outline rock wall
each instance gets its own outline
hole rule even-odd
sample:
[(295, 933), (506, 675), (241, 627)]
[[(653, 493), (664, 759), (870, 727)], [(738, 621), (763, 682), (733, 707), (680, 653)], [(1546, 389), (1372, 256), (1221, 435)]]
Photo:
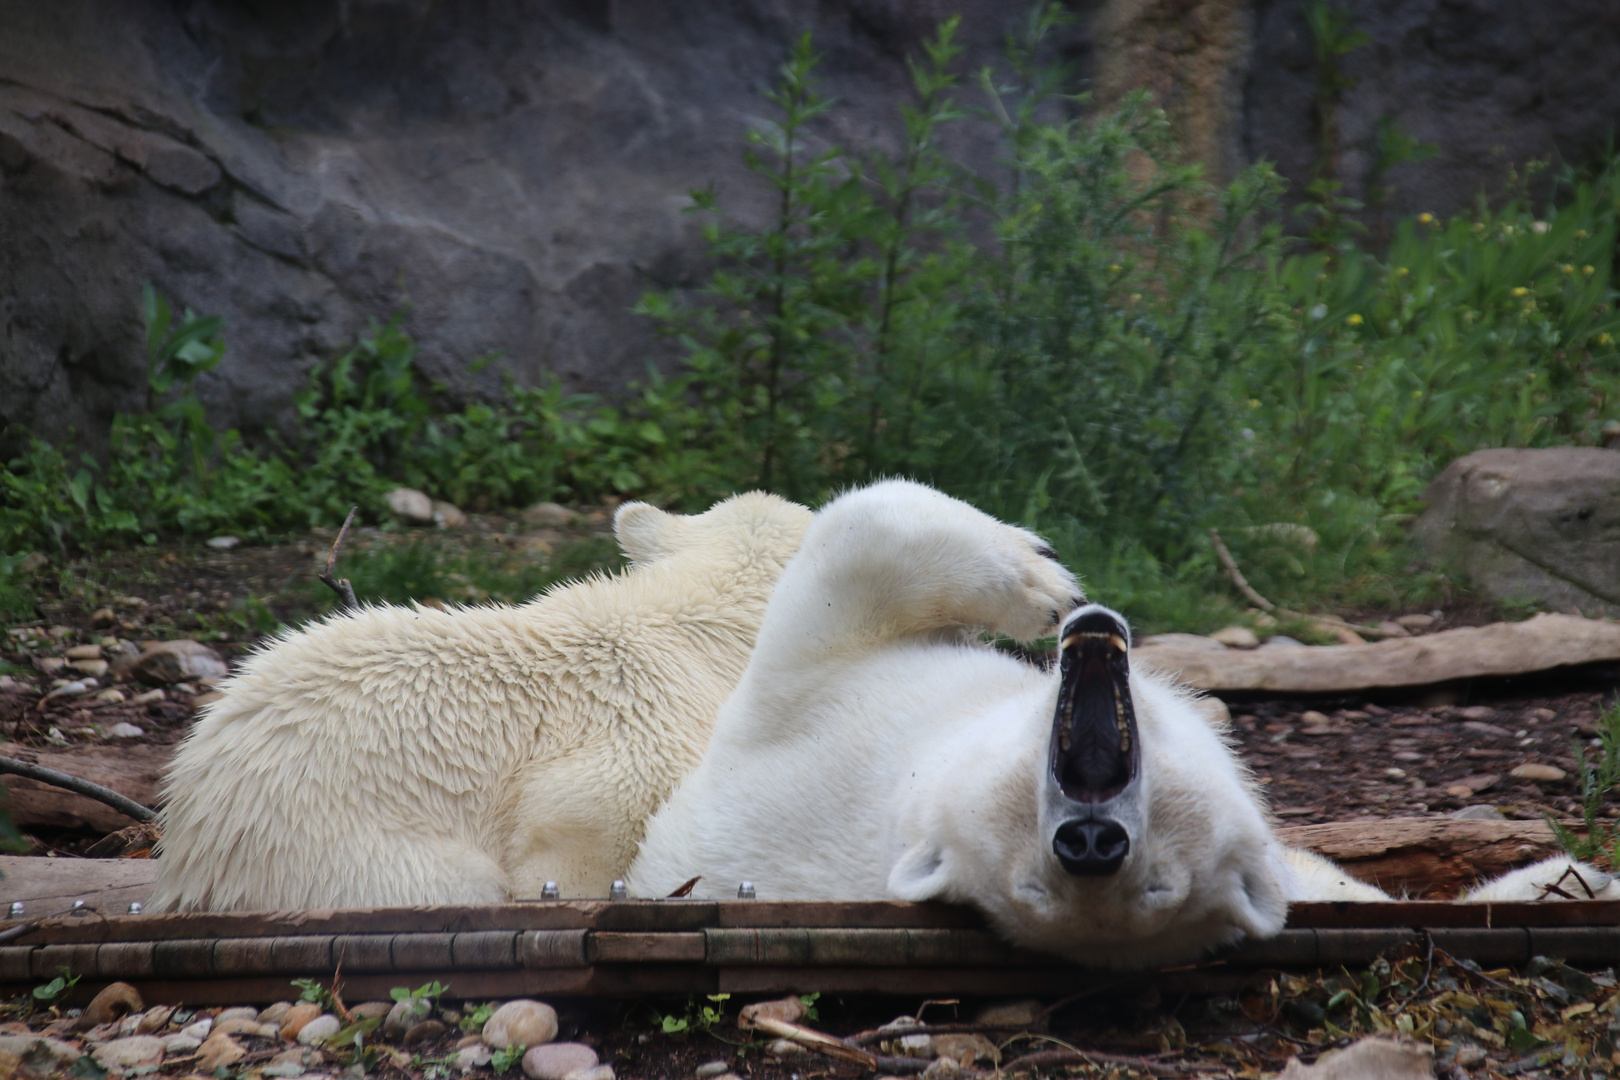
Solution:
[[(21, 429), (94, 444), (113, 413), (143, 400), (138, 295), (146, 280), (183, 305), (227, 318), (228, 360), (198, 386), (218, 420), (251, 430), (278, 421), (315, 360), (332, 355), (371, 319), (405, 308), (428, 372), (458, 396), (498, 394), (503, 371), (527, 383), (553, 370), (573, 389), (612, 389), (672, 354), (627, 308), (647, 289), (695, 282), (702, 250), (686, 192), (712, 182), (744, 219), (768, 214), (766, 195), (739, 163), (746, 130), (768, 116), (760, 97), (797, 33), (811, 31), (824, 58), (822, 88), (841, 102), (827, 121), (835, 138), (862, 148), (893, 146), (907, 57), (949, 12), (963, 14), (964, 71), (990, 63), (1027, 8), (994, 0), (462, 0), (454, 5), (404, 0), (0, 0), (0, 428), (0, 452), (15, 446)], [(1395, 210), (1456, 210), (1515, 163), (1557, 148), (1578, 158), (1600, 142), (1620, 110), (1620, 10), (1609, 0), (1345, 0), (1374, 42), (1345, 61), (1358, 80), (1342, 107), (1342, 167), (1356, 195), (1376, 120), (1387, 115), (1443, 150), (1437, 160), (1397, 170)], [(1295, 0), (1076, 0), (1077, 21), (1053, 46), (1093, 79), (1101, 103), (1140, 85), (1159, 93), (1193, 156), (1218, 177), (1263, 156), (1300, 184), (1312, 170), (1314, 62)], [(988, 129), (966, 124), (955, 135), (960, 155), (989, 168), (995, 153)], [(496, 351), (504, 358), (475, 375), (471, 363)]]

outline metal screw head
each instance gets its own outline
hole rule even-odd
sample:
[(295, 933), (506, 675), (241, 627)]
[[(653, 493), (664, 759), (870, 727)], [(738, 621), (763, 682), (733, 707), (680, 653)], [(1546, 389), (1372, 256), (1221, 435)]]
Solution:
[(558, 900), (560, 895), (558, 884), (554, 881), (548, 881), (544, 883), (541, 894), (541, 900)]
[(21, 901), (14, 901), (10, 903), (9, 917), (13, 919), (23, 918), (24, 914), (24, 903)]
[(737, 894), (738, 900), (751, 900), (756, 899), (756, 890), (752, 881), (745, 880), (740, 883)]
[(70, 914), (74, 916), (81, 916), (85, 914), (85, 901), (81, 899), (73, 901)]
[(133, 915), (139, 915), (143, 913), (144, 909), (142, 901), (132, 901), (129, 905), (128, 910), (128, 914)]
[(628, 897), (627, 887), (623, 880), (614, 880), (610, 888), (609, 900), (626, 900)]

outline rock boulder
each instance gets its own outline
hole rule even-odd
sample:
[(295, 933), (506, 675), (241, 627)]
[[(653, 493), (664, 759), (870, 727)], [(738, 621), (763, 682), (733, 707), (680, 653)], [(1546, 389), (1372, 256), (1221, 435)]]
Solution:
[(1475, 452), (1451, 463), (1430, 485), (1424, 496), (1428, 507), (1414, 526), (1414, 539), (1433, 560), (1467, 578), (1473, 585), (1502, 600), (1534, 602), (1561, 611), (1576, 609), (1589, 616), (1620, 616), (1620, 452), (1593, 448), (1564, 447), (1541, 449), (1494, 449)]

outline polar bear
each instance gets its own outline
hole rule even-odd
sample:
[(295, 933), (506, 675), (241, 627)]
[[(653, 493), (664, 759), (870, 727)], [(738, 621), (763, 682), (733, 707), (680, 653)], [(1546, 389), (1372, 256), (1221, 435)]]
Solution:
[[(1039, 539), (919, 484), (889, 480), (842, 496), (818, 513), (766, 609), (753, 657), (716, 723), (707, 753), (649, 824), (628, 881), (638, 895), (658, 896), (701, 874), (694, 896), (721, 897), (751, 880), (760, 898), (945, 900), (973, 905), (1011, 942), (1102, 966), (1133, 967), (1181, 961), (1245, 936), (1270, 936), (1283, 928), (1289, 900), (1388, 900), (1325, 859), (1281, 845), (1255, 786), (1218, 728), (1168, 679), (1131, 667), (1129, 628), (1117, 613), (1082, 600), (1078, 586)], [(1026, 640), (1059, 630), (1059, 665), (1045, 673), (969, 638), (975, 627)]]
[(188, 734), (168, 777), (154, 910), (231, 910), (491, 902), (538, 896), (554, 880), (564, 896), (603, 896), (627, 868), (648, 816), (701, 757), (715, 716), (746, 664), (768, 596), (811, 520), (809, 510), (769, 494), (738, 494), (695, 517), (672, 515), (642, 503), (626, 503), (617, 512), (614, 531), (633, 565), (623, 572), (557, 587), (527, 605), (458, 608), (366, 607), (287, 634), (250, 657)]

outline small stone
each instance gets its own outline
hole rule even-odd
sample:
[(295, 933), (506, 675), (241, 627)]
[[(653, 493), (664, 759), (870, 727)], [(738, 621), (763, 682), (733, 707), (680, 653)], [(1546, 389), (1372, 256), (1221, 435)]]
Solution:
[(784, 998), (750, 1004), (742, 1008), (738, 1016), (737, 1025), (741, 1030), (751, 1030), (758, 1019), (770, 1019), (793, 1024), (805, 1017), (807, 1008), (797, 995)]
[(230, 550), (240, 545), (241, 541), (238, 537), (230, 535), (223, 535), (210, 538), (206, 542), (208, 547), (218, 550)]
[(107, 737), (115, 739), (142, 737), (145, 733), (143, 729), (135, 725), (125, 722), (120, 722), (107, 729)]
[(1377, 624), (1377, 628), (1383, 636), (1393, 638), (1410, 636), (1409, 630), (1397, 622), (1390, 620), (1382, 620)]
[(1332, 720), (1326, 715), (1316, 710), (1306, 710), (1300, 714), (1299, 719), (1303, 726), (1308, 727), (1324, 728), (1330, 726)]
[[(562, 1080), (615, 1080), (615, 1073), (613, 1067), (607, 1064), (600, 1064), (591, 1068), (576, 1070), (566, 1075)], [(721, 1075), (717, 1080), (742, 1080), (734, 1073), (728, 1072)]]
[(204, 1041), (210, 1034), (214, 1020), (210, 1017), (203, 1017), (181, 1029), (181, 1033)]
[(99, 679), (106, 675), (110, 665), (107, 661), (99, 659), (79, 660), (70, 661), (67, 667), (81, 674)]
[(323, 1014), (303, 1025), (297, 1034), (296, 1041), (303, 1045), (315, 1045), (338, 1033), (342, 1026), (337, 1017), (330, 1014)]
[(391, 1007), (382, 1026), (383, 1033), (390, 1038), (402, 1038), (407, 1031), (430, 1016), (432, 1011), (432, 1002), (425, 998), (409, 997), (394, 1003)]
[(256, 1019), (261, 1023), (273, 1023), (279, 1025), (284, 1022), (287, 1015), (292, 1008), (292, 1003), (288, 1001), (279, 1001), (268, 1006), (257, 1014)]
[(936, 1056), (935, 1046), (933, 1037), (924, 1033), (914, 1033), (902, 1036), (899, 1042), (902, 1055), (921, 1058), (932, 1058)]
[(430, 1018), (413, 1025), (403, 1036), (402, 1043), (406, 1048), (411, 1047), (427, 1039), (436, 1038), (445, 1033), (448, 1029), (444, 1023), (436, 1019)]
[(1253, 630), (1244, 626), (1228, 626), (1210, 635), (1212, 639), (1230, 648), (1241, 649), (1253, 649), (1258, 647), (1259, 639)]
[(493, 1058), (493, 1050), (480, 1042), (475, 1044), (459, 1048), (455, 1053), (454, 1064), (462, 1073), (487, 1066)]
[(1265, 640), (1264, 647), (1271, 648), (1285, 647), (1289, 648), (1298, 647), (1305, 647), (1304, 643), (1286, 635), (1272, 635)]
[(166, 1053), (179, 1055), (189, 1053), (199, 1048), (202, 1044), (202, 1040), (182, 1033), (177, 1033), (162, 1038), (162, 1042)]
[(127, 698), (121, 689), (114, 687), (98, 692), (91, 699), (98, 704), (123, 704)]
[(808, 1053), (807, 1049), (800, 1044), (788, 1039), (779, 1038), (771, 1042), (768, 1046), (768, 1051), (777, 1058), (786, 1058), (802, 1056)]
[[(1484, 804), (1474, 804), (1456, 811), (1449, 815), (1452, 819), (1461, 820), (1487, 820), (1496, 821), (1505, 820), (1505, 816), (1493, 806)], [(1460, 784), (1455, 787), (1446, 789), (1448, 793), (1460, 790), (1463, 794), (1456, 797), (1466, 797), (1474, 793)]]
[[(1498, 782), (1500, 778), (1497, 774), (1478, 774), (1463, 777), (1454, 782), (1453, 786), (1465, 789), (1469, 795), (1477, 794), (1488, 790)], [(1448, 787), (1449, 792), (1452, 787)]]
[(1488, 721), (1494, 719), (1498, 711), (1489, 707), (1476, 705), (1458, 709), (1456, 715), (1461, 719), (1467, 721)]
[(456, 506), (447, 502), (435, 500), (432, 504), (432, 519), (434, 524), (440, 528), (457, 529), (464, 527), (467, 523), (468, 519), (466, 514)]
[(247, 1052), (243, 1046), (224, 1031), (213, 1034), (198, 1047), (193, 1065), (198, 1071), (206, 1074), (211, 1073), (220, 1068), (233, 1064), (245, 1057)]
[(1433, 626), (1438, 620), (1432, 615), (1420, 613), (1414, 613), (1396, 617), (1393, 621), (1407, 630), (1417, 630), (1426, 629)]
[(1382, 775), (1387, 778), (1392, 779), (1404, 779), (1407, 775), (1406, 771), (1397, 767), (1390, 767), (1382, 770)]
[(82, 645), (69, 648), (63, 654), (69, 660), (82, 660), (101, 659), (102, 651), (100, 645)]
[(576, 517), (575, 512), (554, 502), (542, 502), (529, 507), (522, 514), (523, 519), (530, 525), (544, 527), (559, 527), (569, 525)]
[(152, 689), (137, 695), (129, 700), (128, 705), (146, 705), (166, 700), (168, 694), (162, 689)]
[(580, 1043), (549, 1043), (533, 1046), (524, 1055), (522, 1065), (525, 1075), (532, 1080), (563, 1080), (573, 1072), (593, 1068), (600, 1062), (595, 1049)]
[[(557, 1036), (558, 1025), (555, 1010), (549, 1005), (529, 999), (516, 999), (503, 1004), (483, 1026), (482, 1035), (485, 1043), (498, 1049), (519, 1045), (533, 1047), (548, 1043)], [(562, 1080), (560, 1072), (556, 1080)]]
[(1500, 726), (1476, 720), (1465, 720), (1459, 725), (1465, 730), (1490, 737), (1504, 737), (1511, 738), (1514, 734), (1509, 730)]
[(91, 617), (91, 625), (96, 628), (104, 628), (116, 625), (118, 620), (116, 612), (112, 608), (103, 607), (96, 610)]
[(417, 490), (403, 487), (391, 490), (384, 496), (392, 514), (408, 523), (424, 525), (433, 523), (433, 501), (425, 494)]
[(321, 1015), (321, 1008), (313, 1003), (301, 1002), (290, 1006), (281, 1021), (279, 1033), (282, 1038), (288, 1040), (296, 1039), (303, 1027)]
[(1565, 779), (1567, 774), (1563, 769), (1550, 765), (1535, 763), (1524, 763), (1511, 770), (1510, 774), (1513, 778), (1530, 780), (1537, 782), (1556, 782)]
[(136, 1035), (113, 1040), (94, 1050), (92, 1054), (94, 1060), (104, 1068), (124, 1072), (140, 1067), (161, 1065), (165, 1052), (163, 1041), (155, 1036), (145, 1035)]
[(357, 1019), (369, 1019), (377, 1017), (386, 1017), (396, 1004), (390, 1001), (370, 1001), (359, 1004), (350, 1010), (352, 1016)]
[(227, 1020), (244, 1019), (258, 1023), (258, 1010), (250, 1006), (241, 1006), (239, 1007), (232, 1007), (222, 1010), (215, 1018), (216, 1024), (223, 1025)]
[(35, 662), (37, 667), (48, 676), (57, 675), (66, 665), (67, 661), (60, 657), (38, 657)]
[(166, 1027), (174, 1011), (173, 1006), (159, 1005), (145, 1011), (137, 1028), (137, 1034), (154, 1034)]
[(135, 988), (126, 982), (112, 982), (97, 993), (79, 1017), (75, 1025), (76, 1030), (83, 1031), (112, 1022), (132, 1012), (141, 1012), (144, 1007), (141, 996)]
[(693, 1075), (700, 1080), (706, 1080), (731, 1071), (730, 1061), (717, 1059), (706, 1062), (696, 1067)]
[(207, 645), (189, 639), (153, 643), (128, 667), (132, 675), (145, 682), (165, 685), (179, 683), (187, 679), (222, 678), (228, 674), (228, 667)]

